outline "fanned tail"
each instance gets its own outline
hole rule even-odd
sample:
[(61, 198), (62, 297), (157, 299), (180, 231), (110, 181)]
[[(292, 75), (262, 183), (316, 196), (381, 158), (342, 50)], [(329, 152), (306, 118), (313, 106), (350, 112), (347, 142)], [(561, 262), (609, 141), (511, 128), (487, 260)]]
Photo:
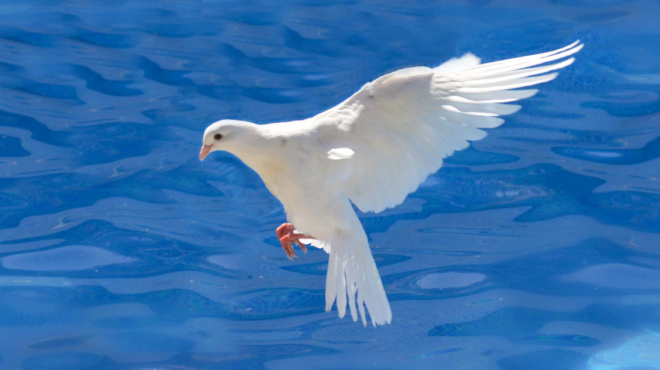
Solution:
[(365, 327), (367, 323), (365, 308), (369, 313), (373, 326), (391, 324), (392, 313), (374, 260), (369, 247), (367, 237), (363, 230), (360, 228), (356, 230), (347, 231), (341, 230), (335, 232), (329, 252), (330, 256), (326, 284), (326, 311), (330, 311), (336, 299), (340, 319), (345, 316), (347, 302), (354, 322), (358, 320), (358, 312)]

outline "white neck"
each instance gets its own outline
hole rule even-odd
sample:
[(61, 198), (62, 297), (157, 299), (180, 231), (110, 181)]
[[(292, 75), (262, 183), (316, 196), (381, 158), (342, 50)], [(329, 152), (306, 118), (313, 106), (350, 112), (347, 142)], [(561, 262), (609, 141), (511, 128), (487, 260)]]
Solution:
[(275, 170), (276, 164), (281, 161), (282, 152), (278, 149), (281, 139), (272, 135), (268, 130), (268, 125), (256, 125), (247, 127), (240, 143), (225, 149), (229, 152), (235, 155), (260, 175), (265, 182), (268, 174)]

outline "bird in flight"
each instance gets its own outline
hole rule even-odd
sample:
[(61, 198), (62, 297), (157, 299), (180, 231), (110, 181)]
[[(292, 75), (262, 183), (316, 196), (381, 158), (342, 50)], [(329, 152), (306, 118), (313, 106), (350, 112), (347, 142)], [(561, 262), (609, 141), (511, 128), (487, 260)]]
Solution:
[(584, 46), (578, 40), (568, 46), (549, 52), (483, 64), (471, 53), (450, 60), (434, 68), (422, 67), (405, 68), (379, 77), (336, 106), (308, 119), (259, 125), (245, 121), (219, 120), (205, 130), (199, 158), (203, 161), (211, 152), (221, 150), (234, 154), (259, 175), (268, 189), (283, 204), (288, 221), (276, 229), (276, 234), (288, 258), (295, 258), (294, 245), (306, 251), (305, 243), (323, 249), (329, 254), (325, 296), (326, 311), (330, 311), (335, 301), (340, 318), (345, 317), (347, 304), (354, 322), (360, 317), (365, 327), (367, 310), (374, 326), (389, 324), (392, 318), (390, 306), (368, 243), (367, 236), (351, 204), (364, 212), (379, 212), (398, 205), (429, 175), (439, 170), (445, 158), (468, 147), (470, 141), (481, 140), (488, 134), (483, 130), (500, 126), (504, 121), (500, 116), (511, 114), (519, 110), (521, 106), (508, 103), (533, 96), (539, 90), (523, 88), (550, 81), (558, 75), (556, 71), (573, 63), (572, 56)]

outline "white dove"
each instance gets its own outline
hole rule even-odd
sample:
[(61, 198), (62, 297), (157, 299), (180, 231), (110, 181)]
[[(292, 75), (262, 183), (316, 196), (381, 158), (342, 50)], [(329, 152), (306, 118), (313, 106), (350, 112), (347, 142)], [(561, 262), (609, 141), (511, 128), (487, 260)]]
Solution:
[(487, 134), (481, 129), (498, 127), (505, 121), (497, 116), (512, 114), (520, 109), (519, 105), (502, 104), (533, 96), (537, 89), (513, 90), (553, 80), (558, 73), (554, 71), (570, 65), (575, 59), (568, 57), (578, 52), (584, 45), (578, 41), (555, 51), (484, 64), (474, 55), (469, 53), (433, 68), (417, 67), (398, 70), (368, 83), (346, 100), (333, 108), (305, 120), (258, 125), (253, 123), (233, 120), (221, 120), (210, 125), (204, 132), (202, 149), (199, 156), (202, 161), (210, 152), (221, 150), (232, 153), (257, 172), (270, 192), (283, 203), (288, 222), (276, 229), (277, 235), (288, 258), (295, 257), (293, 243), (297, 244), (306, 252), (305, 243), (324, 249), (329, 255), (326, 285), (326, 311), (330, 311), (336, 299), (339, 318), (345, 317), (347, 302), (354, 322), (360, 317), (366, 327), (366, 306), (374, 326), (389, 324), (393, 315), (368, 243), (368, 238), (350, 202), (363, 212), (378, 212), (400, 204), (428, 175), (437, 171), (443, 164), (443, 159), (469, 146), (468, 142), (483, 139)]

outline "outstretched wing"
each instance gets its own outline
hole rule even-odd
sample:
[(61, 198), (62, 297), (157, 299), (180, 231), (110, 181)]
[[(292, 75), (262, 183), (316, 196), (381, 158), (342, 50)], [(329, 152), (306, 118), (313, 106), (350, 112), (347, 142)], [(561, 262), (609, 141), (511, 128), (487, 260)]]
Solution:
[[(350, 162), (352, 170), (343, 190), (360, 210), (378, 212), (401, 203), (409, 193), (413, 192), (428, 175), (437, 171), (443, 165), (443, 158), (468, 147), (470, 141), (483, 139), (487, 134), (481, 129), (498, 127), (505, 121), (498, 117), (516, 112), (521, 106), (506, 103), (533, 96), (537, 89), (514, 90), (552, 80), (558, 75), (555, 71), (571, 64), (575, 58), (568, 58), (584, 46), (577, 40), (569, 46), (550, 52), (484, 64), (476, 56), (469, 54), (451, 60), (435, 68), (419, 67), (403, 69), (383, 76), (365, 85), (355, 94), (339, 105), (312, 118), (318, 130), (335, 130), (334, 140), (353, 151), (345, 162)], [(331, 159), (341, 159), (333, 151)]]

